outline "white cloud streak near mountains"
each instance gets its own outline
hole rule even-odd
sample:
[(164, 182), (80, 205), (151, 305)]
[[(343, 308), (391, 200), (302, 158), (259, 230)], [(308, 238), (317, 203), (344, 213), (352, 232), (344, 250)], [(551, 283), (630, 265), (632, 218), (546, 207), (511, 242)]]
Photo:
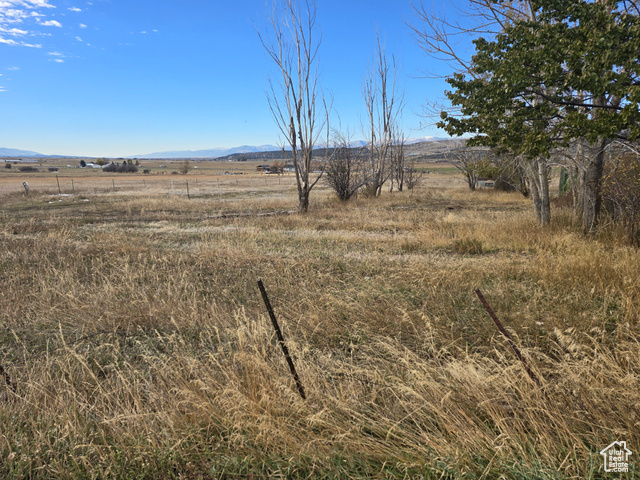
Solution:
[(28, 41), (29, 37), (43, 35), (34, 28), (37, 26), (47, 26), (63, 27), (57, 20), (44, 20), (46, 10), (57, 8), (46, 0), (0, 0), (0, 43), (12, 46), (18, 46), (36, 48), (41, 48), (40, 44), (35, 43)]

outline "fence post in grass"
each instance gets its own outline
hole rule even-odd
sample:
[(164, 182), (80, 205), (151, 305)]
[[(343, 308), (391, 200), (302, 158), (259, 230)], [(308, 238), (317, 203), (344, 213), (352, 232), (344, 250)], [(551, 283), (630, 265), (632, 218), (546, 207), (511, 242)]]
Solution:
[(186, 182), (187, 195), (189, 200), (190, 200), (190, 195), (189, 188), (188, 179)]
[(75, 194), (75, 188), (74, 181), (72, 178), (72, 193)]
[(24, 187), (26, 196), (30, 195), (29, 194), (29, 186), (27, 182), (26, 181), (22, 183), (23, 187)]
[(112, 189), (115, 194), (116, 189), (115, 191), (115, 181), (116, 180), (112, 179)]
[(536, 385), (541, 386), (541, 383), (535, 374), (531, 369), (513, 340), (502, 324), (493, 310), (479, 289), (476, 289), (475, 292), (498, 329), (503, 336), (504, 336), (514, 352), (516, 356), (521, 362), (530, 378)]
[(297, 373), (280, 328), (279, 326), (265, 289), (264, 285), (261, 279), (258, 279), (258, 285), (271, 320), (277, 336), (279, 343), (284, 354), (290, 370), (296, 384), (299, 393), (302, 399), (307, 399), (301, 382)]
[(61, 189), (58, 175), (56, 175), (57, 187), (58, 187), (59, 195), (61, 195)]

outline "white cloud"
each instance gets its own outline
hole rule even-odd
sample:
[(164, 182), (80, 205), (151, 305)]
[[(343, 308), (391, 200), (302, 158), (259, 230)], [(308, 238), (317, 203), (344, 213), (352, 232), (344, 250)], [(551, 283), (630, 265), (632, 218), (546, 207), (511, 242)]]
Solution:
[(9, 8), (0, 7), (0, 23), (10, 24), (17, 23), (23, 23), (24, 19), (29, 17), (30, 15), (24, 10)]
[(147, 34), (147, 31), (142, 31), (139, 33), (143, 34)]
[(12, 71), (16, 71), (20, 69), (20, 67), (10, 67), (8, 68), (7, 69), (7, 70)]
[(23, 36), (30, 32), (28, 32), (28, 31), (16, 28), (6, 28), (0, 25), (0, 33), (1, 33), (13, 36)]
[(79, 23), (79, 27), (82, 29), (87, 28), (87, 25), (81, 23), (80, 25)]
[(48, 55), (62, 57), (64, 57), (65, 56), (61, 53), (56, 51), (52, 52), (49, 52)]
[(51, 59), (49, 60), (57, 63), (64, 63), (64, 60), (59, 58), (54, 58), (56, 59)]
[(74, 12), (80, 12), (83, 10), (77, 7), (71, 7), (67, 9)]
[(76, 35), (75, 40), (79, 42), (83, 42), (82, 38), (78, 36), (77, 37)]
[(5, 44), (11, 46), (20, 46), (34, 48), (40, 48), (43, 46), (39, 44), (31, 44), (21, 41), (17, 41), (12, 39), (8, 39), (1, 36), (0, 37), (0, 43)]
[(47, 20), (49, 21), (40, 22), (40, 25), (45, 26), (49, 26), (62, 27), (62, 26), (59, 21), (53, 20)]
[[(41, 48), (41, 45), (29, 43), (15, 38), (20, 37), (44, 35), (35, 29), (34, 19), (39, 24), (43, 26), (53, 26), (62, 27), (60, 23), (54, 20), (48, 21), (39, 20), (46, 15), (41, 12), (45, 9), (57, 8), (46, 0), (0, 0), (0, 43), (11, 46), (18, 46), (36, 48)], [(20, 24), (20, 29), (15, 26)]]
[(48, 0), (8, 0), (9, 2), (13, 1), (15, 3), (22, 4), (26, 4), (27, 8), (57, 8), (53, 5), (49, 4)]

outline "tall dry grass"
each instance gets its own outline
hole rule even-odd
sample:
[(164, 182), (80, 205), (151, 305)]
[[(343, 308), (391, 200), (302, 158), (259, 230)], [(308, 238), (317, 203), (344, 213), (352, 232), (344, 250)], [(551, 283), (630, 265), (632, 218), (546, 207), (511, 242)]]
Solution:
[[(515, 194), (476, 192), (427, 184), (422, 191), (340, 204), (321, 191), (309, 215), (219, 217), (221, 213), (287, 211), (295, 200), (259, 192), (241, 199), (213, 195), (195, 199), (112, 195), (67, 198), (49, 205), (47, 197), (7, 197), (0, 216), (0, 361), (17, 387), (15, 394), (0, 381), (0, 477), (12, 478), (394, 478), (605, 478), (599, 451), (614, 440), (625, 440), (635, 455), (640, 441), (640, 410), (638, 308), (640, 255), (609, 238), (584, 238), (568, 213), (559, 212), (550, 228), (538, 228), (525, 200)], [(263, 278), (307, 392), (308, 400), (299, 399), (267, 317), (255, 281)], [(472, 292), (480, 287), (542, 380), (542, 388), (532, 384)], [(633, 478), (638, 469), (632, 456), (632, 472), (621, 478)]]

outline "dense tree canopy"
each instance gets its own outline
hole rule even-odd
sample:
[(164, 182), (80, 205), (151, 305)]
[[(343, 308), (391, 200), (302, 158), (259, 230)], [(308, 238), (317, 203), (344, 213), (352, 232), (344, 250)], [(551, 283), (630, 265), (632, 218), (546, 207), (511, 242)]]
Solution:
[(452, 103), (460, 107), (462, 116), (456, 117), (443, 112), (440, 126), (453, 135), (472, 133), (477, 135), (472, 142), (531, 157), (547, 157), (554, 147), (565, 145), (574, 138), (593, 143), (600, 140), (617, 138), (636, 139), (640, 136), (640, 66), (637, 59), (640, 48), (640, 17), (618, 6), (618, 2), (607, 1), (595, 3), (582, 0), (538, 0), (532, 2), (534, 17), (504, 25), (504, 31), (491, 40), (481, 38), (475, 41), (476, 53), (473, 59), (473, 77), (458, 73), (448, 80), (453, 89), (447, 94)]

